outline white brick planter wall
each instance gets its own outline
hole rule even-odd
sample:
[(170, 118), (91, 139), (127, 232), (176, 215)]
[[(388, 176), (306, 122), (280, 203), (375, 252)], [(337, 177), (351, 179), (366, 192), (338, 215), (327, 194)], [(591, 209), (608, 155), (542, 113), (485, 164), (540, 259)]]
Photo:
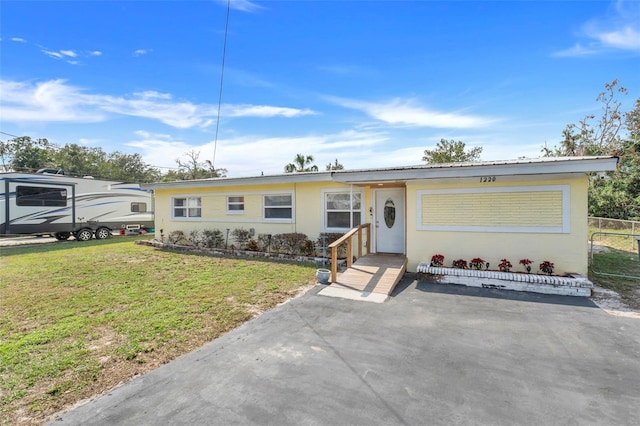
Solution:
[(566, 277), (532, 274), (452, 268), (444, 267), (432, 267), (428, 262), (422, 262), (418, 265), (417, 272), (431, 275), (433, 280), (440, 283), (464, 285), (473, 287), (492, 288), (548, 294), (591, 297), (592, 282), (580, 275), (564, 276)]

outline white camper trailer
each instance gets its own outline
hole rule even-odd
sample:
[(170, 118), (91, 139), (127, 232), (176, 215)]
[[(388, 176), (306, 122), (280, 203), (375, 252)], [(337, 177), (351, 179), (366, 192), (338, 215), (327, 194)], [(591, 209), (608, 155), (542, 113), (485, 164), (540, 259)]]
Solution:
[(36, 174), (12, 173), (0, 173), (0, 235), (53, 235), (60, 240), (65, 240), (72, 236), (81, 241), (91, 240), (94, 236), (98, 239), (108, 238), (115, 231), (134, 228), (143, 231), (151, 230), (153, 226), (152, 196), (138, 185), (119, 182), (66, 176), (61, 174), (40, 173)]

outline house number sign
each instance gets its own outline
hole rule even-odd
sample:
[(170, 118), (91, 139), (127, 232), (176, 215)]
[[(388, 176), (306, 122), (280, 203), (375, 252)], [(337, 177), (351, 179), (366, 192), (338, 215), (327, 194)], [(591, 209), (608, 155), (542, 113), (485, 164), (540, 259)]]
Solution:
[(481, 176), (480, 178), (480, 182), (483, 183), (495, 182), (496, 181), (496, 177), (494, 176)]

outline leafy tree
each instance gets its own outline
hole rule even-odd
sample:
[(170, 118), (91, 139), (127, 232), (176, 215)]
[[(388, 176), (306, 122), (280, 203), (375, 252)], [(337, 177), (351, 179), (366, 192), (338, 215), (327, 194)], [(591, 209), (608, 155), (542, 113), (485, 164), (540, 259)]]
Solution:
[(330, 163), (326, 165), (326, 171), (339, 170), (343, 170), (344, 168), (344, 166), (340, 163), (339, 162), (337, 158), (336, 158), (334, 162), (335, 163)]
[(563, 131), (563, 139), (560, 145), (552, 149), (542, 148), (543, 155), (550, 156), (614, 155), (620, 157), (618, 168), (604, 175), (591, 175), (589, 190), (589, 214), (595, 216), (622, 219), (640, 219), (640, 98), (636, 100), (634, 109), (628, 112), (622, 112), (622, 103), (616, 96), (627, 94), (627, 89), (619, 85), (618, 79), (604, 85), (606, 89), (597, 96), (596, 101), (601, 103), (602, 115), (596, 119), (594, 114), (588, 115), (577, 124), (569, 124)]
[(441, 139), (434, 150), (425, 150), (422, 160), (429, 164), (436, 163), (445, 163), (462, 162), (479, 161), (483, 148), (481, 147), (475, 147), (465, 152), (466, 145), (463, 141), (458, 141)]
[(106, 153), (99, 147), (90, 147), (73, 144), (68, 144), (63, 147), (53, 151), (53, 158), (55, 163), (55, 167), (63, 170), (65, 174), (77, 176), (92, 176), (107, 179), (110, 177), (105, 176), (100, 173), (100, 167), (106, 160)]
[(297, 154), (295, 158), (293, 163), (290, 163), (285, 166), (285, 173), (303, 172), (318, 171), (318, 167), (313, 163), (314, 159), (312, 155), (305, 156), (302, 154)]
[(146, 183), (160, 180), (161, 174), (159, 170), (145, 163), (139, 154), (126, 154), (119, 151), (116, 151), (107, 155), (106, 161), (100, 166), (100, 176), (105, 176), (112, 180)]
[(3, 143), (0, 148), (0, 152), (3, 168), (26, 172), (34, 172), (42, 168), (49, 167), (53, 167), (52, 157), (54, 146), (45, 138), (32, 139), (28, 136), (20, 136)]
[(578, 156), (601, 155), (621, 155), (624, 143), (620, 133), (625, 129), (626, 114), (621, 111), (622, 102), (616, 98), (616, 94), (628, 94), (627, 89), (619, 85), (618, 79), (605, 84), (605, 90), (597, 96), (596, 101), (601, 103), (602, 115), (596, 120), (595, 114), (586, 115), (578, 124), (571, 123), (566, 126), (562, 133), (563, 137), (560, 146), (549, 149), (545, 147), (541, 150), (544, 156)]
[(185, 154), (187, 160), (175, 159), (179, 169), (170, 171), (161, 177), (163, 181), (188, 180), (211, 178), (220, 177), (226, 177), (227, 169), (221, 168), (215, 169), (212, 162), (208, 159), (203, 162), (199, 161), (200, 151), (191, 150)]

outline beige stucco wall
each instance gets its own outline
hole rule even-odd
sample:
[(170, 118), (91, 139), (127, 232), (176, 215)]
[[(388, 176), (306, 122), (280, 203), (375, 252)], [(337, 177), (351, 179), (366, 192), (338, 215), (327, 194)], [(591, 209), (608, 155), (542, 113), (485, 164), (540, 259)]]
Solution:
[[(218, 229), (224, 232), (228, 229), (232, 230), (237, 228), (254, 229), (256, 235), (298, 232), (304, 233), (313, 241), (322, 232), (323, 214), (323, 191), (337, 189), (349, 190), (351, 186), (332, 182), (313, 182), (307, 183), (195, 188), (179, 189), (155, 189), (155, 226), (157, 234), (162, 229), (165, 236), (173, 231), (180, 230), (188, 234), (191, 230)], [(294, 218), (290, 221), (269, 221), (263, 219), (263, 195), (291, 193), (294, 197)], [(186, 196), (201, 197), (202, 207), (202, 217), (193, 219), (171, 218), (171, 197)], [(240, 214), (227, 212), (227, 196), (245, 196), (245, 211)], [(369, 220), (368, 210), (369, 196), (367, 191), (362, 190), (364, 195), (362, 217), (364, 221)], [(362, 189), (354, 186), (354, 192)]]
[[(535, 179), (506, 182), (475, 183), (471, 182), (428, 184), (407, 184), (407, 236), (408, 270), (415, 271), (419, 262), (430, 261), (432, 255), (441, 254), (445, 256), (445, 266), (450, 266), (454, 259), (464, 259), (468, 261), (477, 256), (491, 263), (491, 269), (497, 269), (501, 259), (506, 258), (512, 263), (514, 271), (524, 271), (518, 263), (520, 259), (527, 258), (533, 261), (533, 271), (537, 272), (538, 264), (547, 259), (555, 264), (556, 273), (575, 272), (586, 275), (588, 258), (587, 201), (587, 176), (550, 180)], [(558, 187), (568, 188), (570, 213), (564, 231), (533, 232), (504, 231), (460, 230), (420, 230), (421, 225), (435, 225), (421, 217), (428, 212), (420, 202), (425, 191), (433, 191), (437, 196), (425, 200), (446, 202), (448, 190), (455, 194), (463, 188), (471, 189), (470, 193), (462, 193), (452, 199), (470, 204), (456, 206), (449, 216), (452, 221), (457, 221), (462, 227), (477, 223), (488, 227), (504, 225), (513, 226), (520, 218), (528, 227), (558, 227)], [(522, 209), (522, 205), (534, 203), (548, 203), (549, 209), (540, 209), (536, 212), (529, 212), (529, 208)], [(536, 192), (527, 197), (526, 186), (544, 191)], [(490, 220), (483, 217), (490, 210), (497, 214)], [(486, 206), (473, 209), (474, 204), (486, 202)], [(443, 216), (447, 214), (446, 207), (435, 215)], [(519, 187), (511, 191), (499, 192), (509, 187)], [(496, 196), (492, 200), (492, 190)], [(501, 222), (499, 216), (505, 218)]]

